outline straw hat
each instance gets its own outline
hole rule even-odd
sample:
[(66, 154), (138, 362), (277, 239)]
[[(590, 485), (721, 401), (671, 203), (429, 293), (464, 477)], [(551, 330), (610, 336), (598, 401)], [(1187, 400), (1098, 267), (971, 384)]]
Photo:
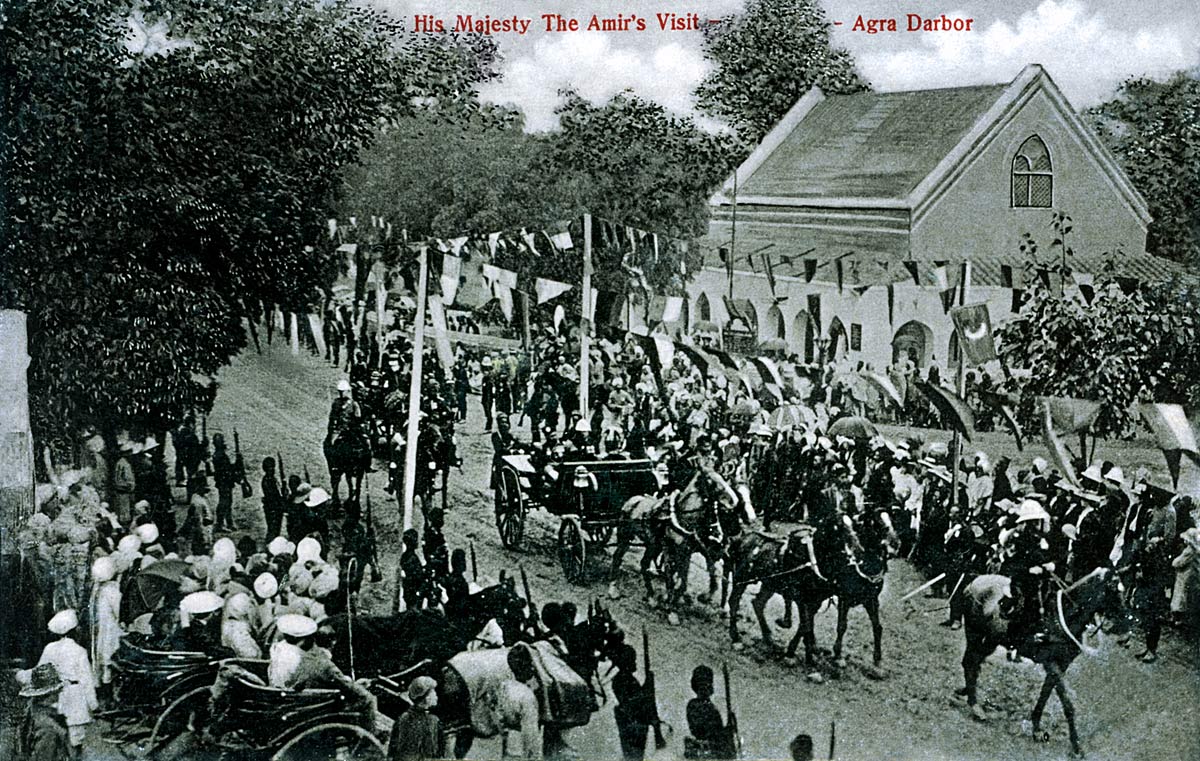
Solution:
[(91, 572), (92, 578), (95, 582), (100, 583), (106, 582), (111, 580), (115, 577), (117, 570), (116, 561), (110, 557), (102, 557), (96, 559), (92, 565)]
[(256, 595), (261, 599), (265, 600), (274, 596), (278, 591), (278, 582), (274, 575), (270, 573), (261, 573), (255, 580), (253, 584), (253, 588)]
[(316, 561), (320, 560), (321, 552), (322, 549), (320, 543), (315, 539), (311, 537), (304, 537), (296, 546), (296, 557), (299, 562), (302, 562), (311, 560)]
[(36, 666), (29, 674), (29, 680), (19, 693), (21, 697), (36, 697), (50, 694), (61, 690), (64, 684), (55, 666), (49, 662)]
[(274, 556), (285, 554), (293, 554), (296, 549), (296, 545), (285, 538), (281, 536), (276, 536), (267, 546), (267, 551), (269, 555)]
[(137, 527), (134, 532), (144, 545), (149, 545), (154, 543), (159, 537), (160, 533), (156, 524), (152, 523), (146, 523)]
[(193, 592), (184, 597), (180, 603), (180, 611), (190, 615), (201, 615), (211, 613), (222, 609), (224, 602), (223, 598), (214, 592), (204, 590)]

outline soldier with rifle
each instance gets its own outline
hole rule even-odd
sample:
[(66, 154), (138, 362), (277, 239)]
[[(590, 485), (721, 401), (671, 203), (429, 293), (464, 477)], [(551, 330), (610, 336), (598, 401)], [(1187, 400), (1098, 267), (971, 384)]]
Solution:
[(714, 673), (708, 666), (700, 665), (694, 669), (691, 679), (691, 687), (696, 696), (687, 703), (686, 711), (689, 733), (684, 742), (684, 757), (690, 759), (736, 759), (739, 745), (736, 722), (728, 692), (728, 668), (724, 669), (727, 711), (729, 720), (728, 727), (712, 701), (714, 690)]
[(645, 757), (647, 732), (650, 727), (654, 728), (655, 750), (662, 750), (667, 746), (657, 708), (654, 675), (650, 667), (648, 633), (643, 628), (643, 659), (644, 683), (639, 683), (635, 676), (636, 664), (636, 652), (632, 646), (627, 644), (621, 646), (614, 659), (614, 665), (618, 672), (612, 683), (613, 693), (618, 702), (614, 712), (623, 758), (629, 761), (642, 761)]

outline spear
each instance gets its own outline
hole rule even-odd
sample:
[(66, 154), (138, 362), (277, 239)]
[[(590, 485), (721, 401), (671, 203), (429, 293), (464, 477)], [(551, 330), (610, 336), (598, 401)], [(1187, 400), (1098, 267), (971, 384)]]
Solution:
[(472, 540), (470, 543), (470, 552), (472, 572), (473, 581), (478, 582), (478, 571), (476, 553), (473, 542)]
[(728, 663), (724, 662), (722, 666), (725, 698), (727, 713), (727, 729), (729, 733), (731, 757), (740, 759), (741, 742), (736, 715), (733, 709), (730, 688), (730, 679)]
[(836, 739), (836, 721), (831, 721), (831, 728), (829, 744), (829, 757), (830, 761), (834, 758)]

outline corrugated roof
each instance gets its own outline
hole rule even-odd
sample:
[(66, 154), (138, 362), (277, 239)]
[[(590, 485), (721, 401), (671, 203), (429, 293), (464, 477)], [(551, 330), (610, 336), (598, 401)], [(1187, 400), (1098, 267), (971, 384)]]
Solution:
[(815, 106), (737, 191), (741, 196), (796, 197), (904, 198), (945, 157), (1009, 85), (1007, 84), (887, 93), (866, 93), (830, 96)]

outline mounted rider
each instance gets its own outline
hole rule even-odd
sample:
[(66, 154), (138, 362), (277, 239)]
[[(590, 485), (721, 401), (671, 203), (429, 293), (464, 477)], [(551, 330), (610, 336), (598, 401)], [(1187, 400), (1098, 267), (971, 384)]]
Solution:
[(1019, 650), (1040, 642), (1045, 633), (1038, 631), (1042, 617), (1046, 582), (1056, 569), (1046, 535), (1046, 529), (1050, 516), (1036, 499), (1025, 499), (1019, 506), (1014, 528), (1002, 530), (999, 542), (1005, 557), (1000, 570), (1011, 579), (1013, 594), (1008, 631), (1010, 643)]
[(361, 434), (364, 420), (363, 409), (355, 399), (350, 382), (346, 379), (340, 379), (337, 384), (336, 388), (338, 395), (332, 402), (327, 426), (326, 446), (336, 443), (342, 435), (347, 433)]

